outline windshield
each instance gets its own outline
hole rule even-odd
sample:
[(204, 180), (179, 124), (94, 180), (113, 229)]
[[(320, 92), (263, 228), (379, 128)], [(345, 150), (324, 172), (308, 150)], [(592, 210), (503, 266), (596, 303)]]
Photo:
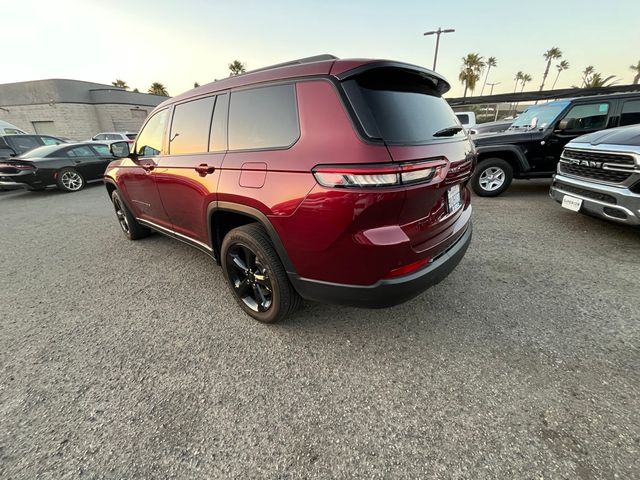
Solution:
[(60, 145), (48, 145), (44, 146), (38, 147), (23, 154), (17, 158), (24, 159), (29, 159), (40, 158), (45, 157), (52, 153), (53, 153), (62, 148)]
[(364, 130), (369, 137), (380, 138), (390, 144), (424, 144), (453, 137), (462, 137), (466, 135), (462, 129), (460, 123), (448, 103), (444, 100), (431, 82), (415, 73), (388, 68), (377, 68), (359, 75), (354, 79), (343, 82), (344, 89)]
[(533, 120), (536, 119), (535, 128), (544, 129), (555, 121), (560, 113), (565, 109), (569, 102), (554, 102), (544, 105), (539, 105), (531, 106), (518, 117), (509, 128), (509, 130), (533, 128)]

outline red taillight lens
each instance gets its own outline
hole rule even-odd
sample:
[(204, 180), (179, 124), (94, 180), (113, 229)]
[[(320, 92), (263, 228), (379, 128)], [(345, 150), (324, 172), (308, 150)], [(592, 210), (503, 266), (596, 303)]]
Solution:
[(319, 166), (313, 169), (314, 176), (320, 185), (333, 188), (356, 188), (396, 186), (431, 181), (439, 173), (446, 164), (446, 159), (433, 161), (395, 164), (361, 165), (349, 165)]
[(35, 170), (35, 167), (32, 165), (11, 165), (18, 170)]
[(425, 266), (431, 261), (431, 257), (427, 257), (407, 265), (402, 266), (391, 270), (384, 278), (394, 278), (406, 275), (415, 271)]

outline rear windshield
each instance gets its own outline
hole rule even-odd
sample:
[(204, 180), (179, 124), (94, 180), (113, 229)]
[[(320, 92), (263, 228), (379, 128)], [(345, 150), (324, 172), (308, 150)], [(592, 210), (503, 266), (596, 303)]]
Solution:
[(37, 137), (30, 136), (24, 135), (19, 135), (11, 137), (7, 137), (7, 143), (13, 147), (18, 153), (21, 153), (42, 145), (42, 142), (38, 141)]
[(126, 134), (126, 137), (131, 140), (135, 140), (137, 136), (137, 134)]
[(31, 159), (45, 157), (55, 152), (64, 148), (59, 145), (47, 145), (45, 146), (41, 146), (20, 155), (19, 158), (24, 159)]
[(436, 132), (453, 127), (460, 127), (460, 122), (448, 104), (429, 80), (416, 73), (390, 68), (378, 68), (364, 73), (353, 79), (343, 82), (344, 89), (365, 132), (369, 137), (382, 139), (388, 144), (423, 144), (466, 135), (462, 130), (442, 136), (433, 136)]

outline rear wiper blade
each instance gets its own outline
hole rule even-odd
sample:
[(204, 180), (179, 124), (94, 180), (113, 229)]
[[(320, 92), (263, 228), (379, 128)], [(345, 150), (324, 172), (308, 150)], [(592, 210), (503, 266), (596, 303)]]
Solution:
[(463, 130), (463, 127), (457, 126), (451, 126), (453, 127), (448, 127), (440, 130), (434, 133), (433, 136), (435, 137), (439, 137), (452, 136), (458, 133)]

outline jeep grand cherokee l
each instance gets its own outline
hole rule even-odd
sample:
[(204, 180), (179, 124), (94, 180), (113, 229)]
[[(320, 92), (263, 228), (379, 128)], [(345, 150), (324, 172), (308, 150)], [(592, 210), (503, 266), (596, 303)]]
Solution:
[(564, 146), (570, 141), (582, 135), (604, 129), (640, 123), (640, 92), (634, 93), (600, 95), (555, 101), (545, 104), (532, 106), (520, 115), (506, 131), (499, 134), (476, 135), (472, 137), (478, 151), (478, 165), (471, 180), (472, 187), (478, 195), (487, 197), (501, 195), (509, 186), (513, 178), (525, 179), (550, 177), (554, 174)]
[(640, 125), (603, 131), (580, 137), (567, 145), (562, 154), (550, 191), (551, 197), (568, 209), (573, 211), (586, 213), (613, 221), (630, 225), (640, 225)]
[(263, 322), (274, 322), (296, 309), (302, 299), (366, 307), (383, 307), (403, 302), (443, 279), (461, 260), (471, 240), (471, 206), (467, 183), (476, 159), (473, 146), (442, 95), (451, 87), (443, 77), (423, 68), (398, 62), (374, 60), (340, 60), (328, 55), (283, 64), (208, 84), (164, 102), (153, 111), (142, 128), (130, 155), (126, 141), (110, 145), (114, 154), (129, 154), (109, 165), (104, 179), (120, 225), (128, 239), (140, 239), (153, 229), (188, 243), (216, 258), (238, 303), (251, 317)]

